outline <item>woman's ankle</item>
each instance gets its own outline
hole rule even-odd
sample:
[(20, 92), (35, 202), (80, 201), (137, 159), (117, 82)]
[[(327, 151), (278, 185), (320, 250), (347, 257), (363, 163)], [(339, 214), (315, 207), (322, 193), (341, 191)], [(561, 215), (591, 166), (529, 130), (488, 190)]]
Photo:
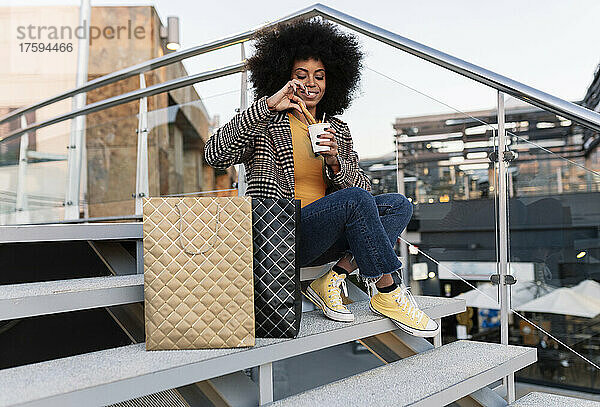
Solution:
[(381, 278), (375, 284), (377, 288), (380, 288), (392, 286), (395, 283), (391, 274), (387, 273), (389, 274), (383, 274)]
[(356, 270), (357, 266), (352, 255), (353, 254), (347, 253), (335, 264), (335, 266), (340, 267), (345, 270), (346, 270), (348, 274), (349, 274), (355, 270)]

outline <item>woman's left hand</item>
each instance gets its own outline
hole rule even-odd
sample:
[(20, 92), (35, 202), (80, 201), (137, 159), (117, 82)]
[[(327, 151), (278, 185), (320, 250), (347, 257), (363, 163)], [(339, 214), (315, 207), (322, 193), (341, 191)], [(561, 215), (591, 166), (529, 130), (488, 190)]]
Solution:
[(322, 151), (318, 153), (324, 156), (326, 164), (333, 166), (338, 166), (339, 162), (337, 158), (338, 152), (338, 146), (334, 136), (335, 132), (335, 128), (329, 128), (325, 130), (329, 133), (325, 133), (318, 136), (319, 139), (318, 144), (321, 145), (325, 145), (330, 147), (330, 151)]

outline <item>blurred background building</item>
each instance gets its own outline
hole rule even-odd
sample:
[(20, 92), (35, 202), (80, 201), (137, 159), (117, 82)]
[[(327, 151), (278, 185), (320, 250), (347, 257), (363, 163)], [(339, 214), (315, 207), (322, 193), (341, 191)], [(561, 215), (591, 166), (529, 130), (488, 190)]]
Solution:
[[(470, 291), (467, 298), (468, 312), (445, 323), (444, 332), (450, 334), (447, 340), (467, 337), (498, 342), (500, 333), (499, 311), (464, 283), (459, 276), (496, 297), (495, 286), (490, 286), (490, 276), (496, 273), (497, 247), (495, 221), (498, 209), (495, 197), (495, 167), (490, 158), (496, 144), (497, 122), (496, 109), (424, 116), (397, 118), (394, 123), (396, 151), (376, 159), (362, 160), (360, 166), (372, 177), (374, 194), (402, 191), (414, 204), (414, 215), (408, 227), (408, 240), (439, 261), (439, 265), (412, 249), (406, 267), (411, 279), (413, 291), (427, 295), (455, 296)], [(508, 172), (510, 247), (511, 266), (518, 282), (513, 288), (513, 308), (522, 306), (527, 316), (580, 352), (596, 361), (600, 359), (600, 303), (574, 306), (569, 298), (547, 297), (553, 307), (531, 308), (524, 303), (553, 294), (554, 289), (576, 287), (580, 285), (594, 287), (594, 296), (600, 296), (600, 176), (599, 135), (556, 115), (511, 99), (506, 108), (506, 123), (510, 150), (515, 153)], [(524, 321), (514, 318), (510, 339), (512, 343), (537, 346), (540, 362), (518, 373), (519, 380), (600, 393), (600, 385), (596, 371), (572, 355), (559, 349), (559, 345)], [(583, 100), (576, 103), (600, 112), (600, 65)]]
[[(219, 121), (217, 116), (211, 118), (193, 85), (148, 97), (148, 153), (149, 189), (152, 196), (230, 188), (237, 178), (235, 167), (221, 172), (205, 164), (203, 158), (204, 144)], [(135, 192), (138, 115), (139, 103), (135, 101), (88, 115), (85, 120), (85, 154), (81, 192), (83, 217), (128, 215), (134, 212), (134, 203), (130, 196)], [(97, 27), (102, 32), (96, 36), (91, 31), (87, 72), (88, 81), (170, 52), (165, 34), (168, 27), (161, 21), (155, 8), (151, 6), (91, 7), (90, 27)], [(0, 76), (0, 115), (76, 87), (77, 41), (71, 40), (72, 52), (9, 52), (9, 60)], [(72, 121), (65, 121), (60, 124), (38, 130), (29, 136), (27, 175), (27, 204), (33, 222), (55, 219), (63, 212), (67, 165), (67, 148)], [(79, 23), (79, 6), (47, 6), (43, 7), (6, 7), (0, 10), (0, 25), (11, 29), (11, 34), (20, 26), (47, 26), (48, 21), (60, 21), (63, 27), (75, 30)], [(4, 223), (11, 223), (10, 217), (14, 215), (20, 139), (2, 144), (0, 152), (0, 203)], [(139, 77), (135, 76), (88, 92), (87, 104), (141, 88)], [(178, 62), (145, 73), (146, 87), (188, 75), (183, 64)], [(71, 110), (71, 102), (66, 100), (31, 113), (27, 123), (36, 122)], [(0, 125), (0, 137), (16, 129), (15, 121)], [(7, 50), (15, 47), (14, 35), (6, 35), (2, 40)], [(34, 29), (31, 36), (37, 37), (38, 31)]]

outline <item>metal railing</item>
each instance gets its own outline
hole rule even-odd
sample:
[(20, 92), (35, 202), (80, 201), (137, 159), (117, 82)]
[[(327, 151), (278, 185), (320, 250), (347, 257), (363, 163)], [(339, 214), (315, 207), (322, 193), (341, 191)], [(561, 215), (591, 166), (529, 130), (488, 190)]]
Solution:
[[(73, 89), (33, 105), (16, 110), (0, 118), (0, 124), (18, 117), (26, 113), (90, 90), (195, 56), (247, 41), (257, 30), (292, 20), (320, 16), (394, 47), (522, 100), (526, 102), (575, 121), (593, 130), (600, 131), (600, 114), (573, 103), (554, 96), (443, 52), (427, 46), (331, 8), (318, 3), (290, 15), (246, 32), (185, 50), (179, 51), (126, 68), (93, 80), (78, 88)], [(118, 97), (128, 95), (128, 99), (123, 101), (113, 98), (87, 106), (83, 109), (42, 122), (33, 124), (26, 128), (15, 131), (2, 138), (0, 142), (10, 139), (29, 131), (75, 117), (132, 100), (145, 96), (139, 90)], [(217, 70), (191, 76), (188, 82), (180, 78), (157, 85), (151, 88), (158, 93), (191, 85), (197, 79), (205, 75), (206, 80), (242, 71), (239, 64)], [(146, 93), (146, 97), (157, 93)], [(216, 76), (206, 77), (210, 74)]]
[[(108, 74), (88, 82), (84, 85), (59, 94), (32, 105), (15, 110), (8, 114), (0, 118), (0, 124), (10, 120), (26, 113), (74, 96), (80, 93), (86, 92), (133, 76), (181, 61), (188, 58), (196, 56), (247, 41), (257, 30), (257, 28), (222, 39), (187, 49), (167, 54)], [(315, 14), (313, 8), (309, 7), (278, 20), (272, 23), (266, 24), (259, 28), (263, 28), (283, 22), (291, 21), (297, 18), (308, 18)]]
[(23, 134), (30, 132), (80, 116), (103, 110), (150, 96), (166, 92), (206, 81), (245, 71), (244, 63), (239, 63), (222, 68), (168, 81), (148, 87), (142, 87), (136, 90), (106, 99), (86, 105), (83, 107), (47, 120), (35, 123), (12, 132), (0, 139), (0, 142), (8, 141), (17, 138)]
[[(498, 91), (498, 132), (500, 144), (497, 150), (503, 152), (507, 150), (504, 127), (504, 93), (564, 117), (592, 130), (600, 131), (600, 114), (573, 103), (551, 95), (486, 69), (409, 39), (321, 4), (315, 4), (285, 17), (251, 30), (189, 49), (171, 53), (112, 73), (33, 105), (16, 110), (0, 119), (0, 124), (23, 117), (26, 113), (91, 90), (152, 70), (199, 55), (237, 44), (242, 45), (242, 62), (234, 65), (173, 80), (147, 87), (141, 77), (140, 89), (87, 105), (79, 109), (36, 123), (24, 123), (21, 129), (16, 130), (0, 139), (0, 143), (20, 137), (32, 131), (83, 115), (92, 113), (135, 100), (140, 100), (140, 117), (138, 129), (138, 159), (136, 189), (136, 214), (139, 215), (141, 206), (139, 200), (148, 192), (147, 153), (144, 137), (147, 133), (144, 118), (148, 113), (144, 106), (146, 97), (213, 79), (245, 71), (244, 42), (248, 41), (257, 30), (277, 24), (294, 20), (319, 16), (473, 80), (488, 86)], [(505, 173), (507, 164), (499, 153), (498, 167), (499, 171), (498, 181), (500, 206), (499, 249), (499, 279), (501, 291), (502, 343), (508, 343), (508, 321), (507, 286), (504, 278), (508, 271), (508, 227), (505, 216), (507, 198)], [(510, 376), (505, 379), (509, 403), (514, 400), (514, 377)], [(246, 78), (243, 74), (240, 106), (243, 110), (246, 106)], [(239, 191), (244, 191), (245, 181), (240, 170)], [(79, 176), (68, 180), (68, 184), (80, 183)], [(79, 202), (70, 202), (75, 206)]]

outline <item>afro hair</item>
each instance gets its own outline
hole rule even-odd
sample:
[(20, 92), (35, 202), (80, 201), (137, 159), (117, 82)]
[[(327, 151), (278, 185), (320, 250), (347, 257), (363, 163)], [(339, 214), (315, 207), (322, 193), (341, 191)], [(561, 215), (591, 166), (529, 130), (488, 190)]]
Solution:
[(258, 31), (253, 37), (255, 53), (247, 62), (256, 99), (275, 94), (290, 80), (293, 65), (296, 60), (316, 59), (323, 63), (326, 73), (326, 92), (317, 106), (317, 117), (325, 113), (329, 116), (341, 114), (350, 104), (359, 84), (362, 62), (364, 55), (355, 36), (341, 32), (335, 25), (326, 21), (314, 18), (286, 23)]

